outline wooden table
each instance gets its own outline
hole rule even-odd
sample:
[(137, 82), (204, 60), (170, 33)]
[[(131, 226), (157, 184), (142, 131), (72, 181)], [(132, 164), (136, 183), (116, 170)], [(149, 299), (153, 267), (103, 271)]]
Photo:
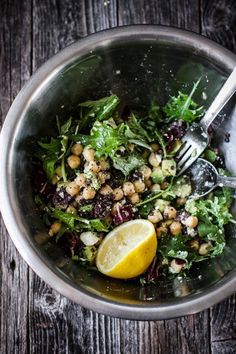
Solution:
[[(158, 353), (169, 354), (186, 353), (213, 354), (236, 353), (236, 318), (235, 295), (215, 306), (198, 314), (165, 321), (145, 322), (121, 320), (97, 314), (74, 304), (56, 292), (36, 276), (19, 255), (7, 233), (3, 223), (1, 223), (0, 252), (1, 271), (0, 276), (1, 297), (0, 302), (0, 353), (44, 353), (135, 353), (145, 354)], [(54, 54), (69, 44), (89, 34), (103, 29), (127, 24), (144, 23), (171, 25), (198, 32), (222, 44), (233, 51), (236, 51), (236, 0), (106, 0), (0, 0), (0, 118), (3, 122), (12, 101), (24, 84), (38, 67)]]

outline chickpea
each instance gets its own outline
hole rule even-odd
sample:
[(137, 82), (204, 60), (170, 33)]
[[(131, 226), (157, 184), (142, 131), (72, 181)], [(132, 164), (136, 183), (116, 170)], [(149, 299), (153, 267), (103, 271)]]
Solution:
[(71, 182), (70, 181), (66, 187), (66, 192), (72, 196), (73, 196), (77, 195), (80, 191), (80, 186), (74, 181)]
[(175, 236), (181, 233), (182, 229), (182, 226), (180, 222), (178, 221), (173, 221), (170, 226), (170, 230), (171, 234)]
[(129, 196), (129, 199), (132, 204), (136, 204), (139, 203), (140, 200), (139, 195), (138, 193), (134, 193), (133, 195)]
[(67, 209), (66, 210), (67, 213), (76, 214), (77, 214), (77, 210), (76, 209), (73, 205), (69, 205)]
[(182, 269), (184, 267), (185, 263), (178, 264), (175, 259), (173, 259), (170, 264), (171, 269), (173, 273), (179, 273)]
[(208, 254), (210, 245), (209, 243), (202, 243), (199, 248), (198, 251), (199, 254), (203, 256)]
[(198, 251), (199, 249), (199, 241), (197, 240), (191, 240), (189, 244), (190, 246), (193, 250)]
[(153, 211), (153, 212), (148, 215), (148, 220), (154, 224), (159, 222), (159, 221), (163, 220), (163, 217), (160, 211), (156, 210)]
[(177, 212), (175, 208), (170, 206), (166, 206), (164, 210), (164, 217), (167, 219), (175, 219), (177, 214)]
[(49, 235), (52, 236), (56, 234), (60, 231), (62, 224), (61, 226), (61, 222), (57, 221), (55, 221), (51, 226), (49, 231)]
[(57, 175), (53, 175), (52, 180), (51, 181), (53, 185), (56, 185), (60, 179), (61, 178)]
[(130, 152), (133, 152), (135, 145), (131, 143), (129, 144), (127, 145), (129, 146), (127, 146)]
[(85, 160), (89, 162), (94, 160), (95, 152), (95, 150), (91, 148), (87, 147), (85, 147), (83, 151), (83, 155)]
[(158, 238), (162, 235), (166, 233), (167, 233), (168, 229), (164, 226), (161, 226), (156, 229), (156, 234)]
[(152, 171), (150, 167), (149, 169), (149, 167), (145, 165), (141, 167), (139, 171), (140, 171), (142, 175), (145, 180), (149, 179), (151, 177)]
[(185, 221), (185, 225), (190, 228), (195, 228), (198, 224), (198, 218), (195, 216), (189, 216)]
[(80, 157), (79, 157), (75, 155), (71, 155), (67, 158), (67, 162), (69, 166), (71, 169), (75, 169), (79, 167), (81, 163), (81, 161)]
[(106, 170), (110, 168), (110, 164), (109, 161), (103, 158), (102, 158), (98, 160), (100, 161), (99, 162), (100, 170)]
[(134, 188), (135, 188), (135, 192), (140, 193), (142, 193), (145, 189), (146, 187), (144, 182), (140, 180), (137, 180), (133, 182)]
[(152, 165), (154, 167), (158, 167), (160, 165), (162, 158), (163, 157), (159, 154), (152, 152), (150, 155), (148, 160), (151, 166)]
[(90, 171), (96, 174), (97, 173), (99, 172), (100, 168), (98, 164), (97, 165), (96, 161), (89, 161), (87, 167), (86, 165), (86, 170)]
[(79, 156), (81, 155), (83, 151), (83, 147), (81, 143), (77, 143), (73, 145), (71, 149), (72, 154), (77, 155), (75, 156)]
[(113, 190), (114, 200), (117, 201), (118, 201), (122, 199), (124, 195), (123, 190), (120, 188), (116, 188)]
[(157, 143), (153, 143), (150, 145), (153, 151), (156, 152), (158, 151), (160, 147), (159, 146)]
[(62, 171), (61, 166), (58, 166), (55, 171), (57, 176), (62, 177)]
[(186, 204), (187, 200), (186, 198), (177, 198), (176, 203), (177, 201), (177, 205), (181, 206)]
[(165, 190), (169, 185), (169, 183), (165, 181), (160, 184), (162, 185), (160, 185), (162, 190)]
[(113, 190), (109, 185), (105, 185), (100, 189), (99, 193), (103, 195), (106, 195), (113, 194)]
[(75, 181), (78, 185), (79, 186), (81, 187), (79, 188), (84, 187), (86, 186), (86, 178), (84, 173), (81, 173), (75, 178)]
[(109, 172), (101, 171), (99, 172), (98, 173), (98, 178), (101, 184), (104, 184), (105, 183), (108, 178), (109, 180), (111, 176)]
[(135, 193), (135, 189), (133, 183), (131, 182), (125, 182), (123, 185), (123, 191), (125, 196), (130, 196), (134, 194)]
[(80, 194), (78, 194), (75, 198), (76, 203), (79, 204), (80, 204), (80, 203), (83, 198), (84, 197)]
[(145, 185), (147, 188), (151, 188), (152, 184), (152, 183), (151, 179), (148, 179), (144, 181)]
[(160, 189), (160, 185), (156, 183), (157, 184), (153, 184), (150, 188), (150, 190), (154, 193), (155, 193), (159, 192), (161, 188)]
[(95, 189), (93, 187), (87, 186), (89, 187), (85, 187), (83, 190), (82, 195), (85, 200), (89, 200), (94, 198), (96, 193)]

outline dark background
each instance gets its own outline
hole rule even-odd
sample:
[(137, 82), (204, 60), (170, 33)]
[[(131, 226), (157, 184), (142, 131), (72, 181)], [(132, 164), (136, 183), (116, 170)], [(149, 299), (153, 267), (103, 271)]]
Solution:
[[(19, 255), (12, 243), (1, 221), (0, 252), (0, 292), (0, 353), (46, 353), (137, 353), (144, 354), (161, 353), (165, 354), (188, 353), (212, 354), (236, 353), (236, 316), (235, 295), (215, 306), (198, 314), (165, 321), (147, 322), (120, 320), (97, 314), (74, 304), (54, 291), (36, 276)], [(0, 121), (4, 120), (11, 103), (21, 88), (37, 68), (55, 53), (69, 44), (91, 33), (107, 28), (128, 24), (147, 23), (171, 25), (200, 33), (236, 52), (236, 0), (228, 0), (103, 0), (16, 0), (8, 1), (0, 0)]]

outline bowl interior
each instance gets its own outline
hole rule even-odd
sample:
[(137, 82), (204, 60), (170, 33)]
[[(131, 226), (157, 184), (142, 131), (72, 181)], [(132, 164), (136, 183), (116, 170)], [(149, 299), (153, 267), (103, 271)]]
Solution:
[[(46, 230), (35, 210), (31, 180), (32, 166), (31, 160), (32, 146), (32, 140), (36, 141), (40, 135), (47, 135), (55, 130), (55, 115), (67, 117), (70, 113), (76, 117), (78, 103), (88, 99), (100, 98), (113, 92), (119, 96), (124, 104), (128, 104), (132, 108), (142, 111), (154, 100), (162, 104), (173, 94), (180, 90), (187, 92), (191, 90), (193, 83), (202, 78), (198, 91), (194, 97), (197, 102), (207, 107), (215, 96), (228, 74), (223, 62), (214, 60), (213, 54), (202, 51), (197, 52), (192, 46), (168, 41), (138, 37), (125, 41), (117, 40), (99, 46), (95, 49), (89, 50), (81, 57), (76, 55), (64, 65), (50, 74), (29, 100), (27, 108), (22, 114), (21, 119), (17, 126), (12, 147), (14, 154), (12, 155), (11, 172), (14, 182), (14, 191), (17, 199), (16, 206), (20, 212), (20, 220), (25, 229), (25, 236), (46, 264), (57, 271), (64, 280), (73, 282), (74, 287), (86, 289), (90, 293), (98, 295), (106, 299), (125, 304), (138, 304), (142, 305), (148, 301), (153, 305), (164, 303), (174, 303), (178, 297), (190, 297), (195, 294), (203, 292), (213, 284), (222, 280), (226, 274), (236, 268), (236, 244), (235, 239), (236, 229), (232, 224), (227, 230), (227, 245), (223, 254), (212, 261), (199, 263), (187, 279), (183, 280), (178, 279), (174, 281), (144, 288), (134, 281), (121, 281), (109, 279), (91, 270), (87, 270), (70, 261), (66, 260), (61, 250), (57, 249), (48, 242), (43, 242)], [(235, 99), (232, 99), (224, 113), (219, 116), (214, 141), (215, 146), (219, 147), (226, 157), (226, 166), (236, 176), (236, 161), (234, 157), (236, 153), (236, 124)], [(230, 132), (230, 141), (225, 143), (225, 132)]]

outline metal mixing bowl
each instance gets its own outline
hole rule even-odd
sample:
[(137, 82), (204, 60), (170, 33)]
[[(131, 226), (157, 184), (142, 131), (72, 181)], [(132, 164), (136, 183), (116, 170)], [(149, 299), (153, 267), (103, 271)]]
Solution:
[[(212, 261), (199, 263), (188, 278), (142, 288), (137, 282), (112, 280), (94, 272), (86, 270), (71, 262), (67, 262), (62, 252), (54, 247), (48, 242), (44, 243), (46, 231), (35, 210), (31, 183), (32, 165), (31, 161), (32, 141), (42, 135), (49, 134), (55, 124), (55, 115), (66, 115), (82, 100), (102, 97), (112, 92), (120, 96), (123, 102), (141, 110), (155, 98), (162, 104), (168, 97), (179, 89), (189, 91), (194, 81), (202, 77), (197, 101), (207, 107), (236, 63), (236, 57), (226, 49), (203, 37), (192, 33), (167, 27), (138, 25), (109, 30), (92, 35), (64, 49), (44, 64), (32, 77), (16, 98), (6, 118), (1, 135), (0, 182), (1, 209), (4, 220), (11, 237), (19, 252), (36, 273), (56, 290), (72, 300), (87, 308), (106, 314), (130, 319), (155, 320), (169, 318), (196, 312), (208, 307), (228, 296), (236, 289), (236, 230), (232, 225), (227, 230), (227, 245), (223, 254)], [(235, 100), (232, 99), (226, 110), (226, 120), (222, 114), (219, 119), (221, 124), (215, 135), (215, 144), (225, 153), (227, 166), (236, 176), (236, 125)], [(224, 142), (224, 135), (226, 131), (231, 133), (230, 143)]]

